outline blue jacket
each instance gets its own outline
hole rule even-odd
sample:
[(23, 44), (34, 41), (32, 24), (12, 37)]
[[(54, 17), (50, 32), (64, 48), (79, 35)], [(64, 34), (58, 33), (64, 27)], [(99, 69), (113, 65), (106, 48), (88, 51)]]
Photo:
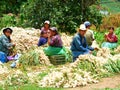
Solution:
[(5, 53), (7, 56), (9, 53), (9, 48), (14, 45), (12, 43), (11, 44), (8, 38), (3, 34), (0, 38), (0, 51)]
[(84, 54), (90, 52), (88, 51), (92, 51), (95, 49), (93, 48), (88, 46), (86, 40), (86, 38), (81, 36), (78, 32), (73, 39), (72, 43), (71, 44), (71, 50), (73, 54), (73, 57), (77, 57), (81, 54)]

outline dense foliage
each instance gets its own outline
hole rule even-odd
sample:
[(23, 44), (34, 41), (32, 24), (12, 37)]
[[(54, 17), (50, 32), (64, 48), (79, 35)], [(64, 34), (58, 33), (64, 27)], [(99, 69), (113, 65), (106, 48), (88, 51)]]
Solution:
[(0, 18), (2, 14), (6, 14), (10, 13), (19, 14), (20, 8), (20, 7), (23, 3), (24, 2), (28, 1), (26, 0), (1, 0), (0, 3)]
[(95, 0), (81, 0), (83, 1), (77, 0), (59, 0), (44, 0), (44, 2), (41, 0), (28, 0), (28, 2), (24, 4), (21, 8), (21, 15), (24, 19), (24, 25), (29, 26), (35, 27), (36, 28), (40, 28), (42, 23), (46, 20), (50, 20), (52, 24), (52, 25), (56, 25), (61, 31), (69, 31), (70, 33), (75, 32), (75, 28), (79, 26), (80, 24), (81, 23), (85, 21), (85, 20), (89, 20), (97, 26), (101, 24), (102, 17), (101, 16), (98, 12), (98, 11), (94, 5), (94, 7), (90, 7), (91, 5), (96, 4), (97, 4), (97, 1)]
[(28, 0), (1, 0), (0, 3), (0, 29), (4, 27), (17, 26), (19, 25), (20, 27), (21, 21), (19, 16), (20, 12), (20, 8), (23, 3), (27, 1)]
[(102, 17), (97, 8), (98, 3), (99, 5), (99, 0), (66, 0), (68, 1), (64, 0), (27, 0), (3, 0), (5, 1), (0, 1), (0, 28), (12, 26), (20, 26), (29, 27), (40, 28), (45, 20), (50, 20), (51, 24), (51, 25), (56, 26), (63, 32), (68, 32), (72, 33), (77, 31), (75, 29), (82, 23), (87, 20), (88, 20), (92, 23), (98, 28), (102, 22)]

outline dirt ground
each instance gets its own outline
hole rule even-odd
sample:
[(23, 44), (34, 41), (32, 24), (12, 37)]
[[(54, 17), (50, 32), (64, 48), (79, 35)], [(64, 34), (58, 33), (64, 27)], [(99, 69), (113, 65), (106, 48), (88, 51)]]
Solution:
[(99, 80), (101, 81), (96, 84), (90, 84), (84, 87), (80, 87), (67, 89), (65, 90), (96, 90), (104, 88), (115, 88), (119, 86), (120, 86), (120, 74), (118, 75), (116, 75), (108, 78), (104, 78), (101, 80)]

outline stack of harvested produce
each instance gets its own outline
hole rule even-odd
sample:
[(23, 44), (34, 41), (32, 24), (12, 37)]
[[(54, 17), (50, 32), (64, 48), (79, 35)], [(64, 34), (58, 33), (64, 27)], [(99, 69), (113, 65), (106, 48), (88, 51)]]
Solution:
[(119, 73), (120, 71), (120, 60), (119, 59), (117, 60), (113, 61), (115, 60), (110, 60), (104, 65), (104, 69), (108, 70), (110, 72), (115, 73)]
[(120, 46), (118, 46), (114, 51), (115, 53), (119, 53), (120, 51)]
[(29, 50), (22, 55), (21, 56), (19, 60), (20, 63), (24, 65), (36, 65), (40, 64), (47, 65), (51, 65), (49, 60), (47, 56), (44, 54), (43, 49), (42, 47), (34, 47), (34, 48)]
[(99, 50), (100, 48), (97, 42), (94, 40), (92, 43), (91, 47), (96, 48)]
[[(17, 27), (10, 27), (13, 31), (13, 35), (12, 33), (11, 37), (13, 41), (13, 43), (16, 43), (16, 48), (18, 51), (19, 52), (23, 52), (27, 50), (32, 46), (36, 46), (38, 42), (40, 35), (40, 30), (39, 29), (29, 28), (25, 29)], [(69, 36), (64, 33), (62, 35), (61, 33), (62, 42), (63, 40), (63, 45), (69, 47), (72, 40), (72, 36)]]
[(63, 45), (69, 47), (72, 40), (73, 36), (68, 35), (70, 36), (66, 35), (68, 34), (62, 33), (61, 36), (63, 43)]
[(83, 86), (88, 84), (89, 83), (96, 83), (97, 81), (93, 79), (91, 75), (89, 74), (91, 73), (86, 72), (76, 68), (64, 67), (62, 68), (57, 71), (53, 71), (44, 77), (39, 83), (40, 86), (45, 87), (58, 87), (56, 88), (62, 87), (66, 88), (73, 87)]
[(9, 71), (7, 67), (5, 65), (1, 64), (0, 65), (0, 74), (8, 73)]
[(34, 29), (26, 29), (15, 27), (11, 27), (9, 28), (13, 29), (13, 34), (11, 36), (14, 43), (16, 43), (16, 48), (18, 51), (19, 52), (25, 52), (23, 51), (27, 50), (32, 46), (36, 46), (38, 41), (39, 37), (40, 30)]
[(110, 49), (108, 48), (101, 48), (97, 53), (97, 57), (101, 57), (108, 58), (112, 57), (111, 52), (110, 54)]
[[(17, 71), (13, 72), (6, 77), (5, 82), (5, 86), (12, 86), (15, 85), (13, 86), (18, 86), (23, 85), (29, 83), (28, 76), (24, 73), (19, 70), (15, 70)], [(5, 88), (6, 88), (7, 87), (5, 87)]]

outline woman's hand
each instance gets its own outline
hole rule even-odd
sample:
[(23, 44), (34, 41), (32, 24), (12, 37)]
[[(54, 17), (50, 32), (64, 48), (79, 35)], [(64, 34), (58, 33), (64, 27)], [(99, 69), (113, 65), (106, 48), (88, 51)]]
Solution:
[(48, 38), (50, 38), (51, 35), (49, 30), (47, 33)]

